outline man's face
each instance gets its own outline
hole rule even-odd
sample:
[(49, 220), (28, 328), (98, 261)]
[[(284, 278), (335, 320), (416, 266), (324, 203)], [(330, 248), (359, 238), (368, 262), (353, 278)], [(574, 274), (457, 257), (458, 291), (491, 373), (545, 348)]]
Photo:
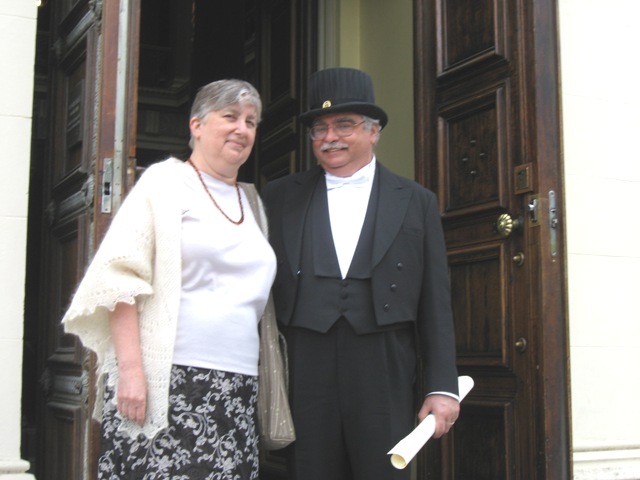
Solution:
[(312, 139), (312, 147), (316, 158), (325, 171), (334, 175), (344, 177), (350, 176), (370, 162), (373, 157), (373, 152), (380, 126), (374, 125), (370, 131), (365, 129), (362, 115), (346, 112), (325, 115), (317, 118), (311, 126), (322, 132), (327, 131), (323, 138)]

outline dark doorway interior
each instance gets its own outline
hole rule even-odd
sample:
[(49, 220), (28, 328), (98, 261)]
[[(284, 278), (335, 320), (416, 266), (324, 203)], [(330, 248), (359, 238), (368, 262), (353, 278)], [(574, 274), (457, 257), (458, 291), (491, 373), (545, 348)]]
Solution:
[[(251, 82), (258, 88), (255, 68), (256, 12), (254, 2), (241, 0), (232, 2), (213, 2), (205, 0), (197, 0), (193, 2), (177, 2), (169, 0), (141, 0), (141, 15), (138, 104), (137, 163), (139, 169), (164, 158), (169, 154), (185, 159), (188, 155), (188, 120), (190, 105), (198, 89), (209, 82), (226, 78), (240, 78)], [(242, 180), (253, 181), (255, 167), (252, 156), (242, 170)]]

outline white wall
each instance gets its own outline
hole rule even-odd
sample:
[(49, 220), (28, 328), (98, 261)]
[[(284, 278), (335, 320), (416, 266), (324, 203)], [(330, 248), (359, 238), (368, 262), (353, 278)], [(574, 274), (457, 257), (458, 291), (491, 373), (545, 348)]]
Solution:
[(640, 65), (637, 52), (640, 40), (636, 23), (640, 17), (640, 3), (636, 0), (559, 0), (561, 46), (568, 268), (574, 465), (574, 479), (640, 479), (640, 373), (640, 216), (637, 211), (640, 194)]
[(2, 430), (0, 437), (0, 479), (25, 479), (33, 477), (24, 473), (30, 465), (20, 458), (23, 312), (29, 175), (33, 80), (37, 11), (34, 0), (1, 0), (0, 5), (0, 65), (4, 65), (0, 77), (0, 143), (2, 150), (0, 157), (0, 264), (0, 304), (2, 308), (0, 318), (0, 382), (3, 391), (0, 397), (0, 423)]

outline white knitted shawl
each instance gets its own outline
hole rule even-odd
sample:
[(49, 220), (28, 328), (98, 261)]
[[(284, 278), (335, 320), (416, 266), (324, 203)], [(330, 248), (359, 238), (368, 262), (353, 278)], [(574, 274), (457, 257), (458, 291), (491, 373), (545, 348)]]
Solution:
[[(96, 401), (93, 417), (100, 422), (102, 418), (104, 377), (106, 373), (110, 386), (116, 387), (118, 375), (108, 316), (118, 302), (136, 303), (138, 308), (142, 356), (148, 391), (148, 408), (145, 423), (141, 426), (125, 418), (119, 428), (135, 438), (141, 433), (150, 438), (168, 425), (168, 401), (171, 369), (181, 289), (181, 209), (176, 197), (176, 188), (182, 175), (182, 161), (173, 158), (150, 166), (145, 172), (123, 202), (85, 274), (62, 321), (66, 332), (77, 335), (85, 346), (97, 354), (97, 384)], [(257, 196), (247, 195), (258, 221), (266, 225), (263, 207)], [(248, 195), (254, 186), (243, 184), (243, 188)]]

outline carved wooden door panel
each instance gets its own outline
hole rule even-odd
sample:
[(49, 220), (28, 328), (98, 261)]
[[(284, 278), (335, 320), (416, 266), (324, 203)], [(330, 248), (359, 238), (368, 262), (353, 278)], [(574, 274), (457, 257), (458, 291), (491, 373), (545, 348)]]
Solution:
[[(562, 272), (563, 267), (561, 234), (552, 220), (562, 187), (552, 172), (560, 172), (559, 150), (549, 149), (550, 157), (543, 150), (557, 141), (557, 77), (552, 66), (556, 45), (553, 1), (543, 6), (531, 0), (428, 0), (416, 2), (416, 105), (418, 160), (418, 178), (437, 192), (442, 212), (448, 251), (460, 374), (471, 375), (477, 384), (463, 404), (461, 416), (451, 434), (428, 447), (418, 478), (465, 479), (508, 479), (567, 478), (569, 457), (566, 346)], [(548, 49), (546, 59), (540, 50), (543, 38)], [(555, 294), (543, 286), (554, 281)]]
[(40, 384), (36, 394), (38, 410), (36, 436), (37, 443), (35, 469), (36, 477), (44, 480), (61, 478), (82, 479), (86, 456), (85, 449), (92, 434), (86, 427), (89, 414), (90, 380), (83, 365), (85, 358), (78, 342), (73, 338), (63, 335), (60, 321), (86, 257), (91, 220), (91, 154), (93, 130), (90, 119), (94, 116), (93, 91), (95, 84), (95, 58), (93, 54), (98, 36), (94, 13), (84, 1), (71, 7), (69, 2), (50, 2), (50, 55), (48, 116), (50, 120), (47, 148), (42, 150), (42, 157), (34, 160), (35, 165), (44, 170), (44, 200), (45, 204), (41, 272), (41, 296), (33, 299), (27, 291), (27, 301), (39, 303), (37, 334), (37, 374)]

